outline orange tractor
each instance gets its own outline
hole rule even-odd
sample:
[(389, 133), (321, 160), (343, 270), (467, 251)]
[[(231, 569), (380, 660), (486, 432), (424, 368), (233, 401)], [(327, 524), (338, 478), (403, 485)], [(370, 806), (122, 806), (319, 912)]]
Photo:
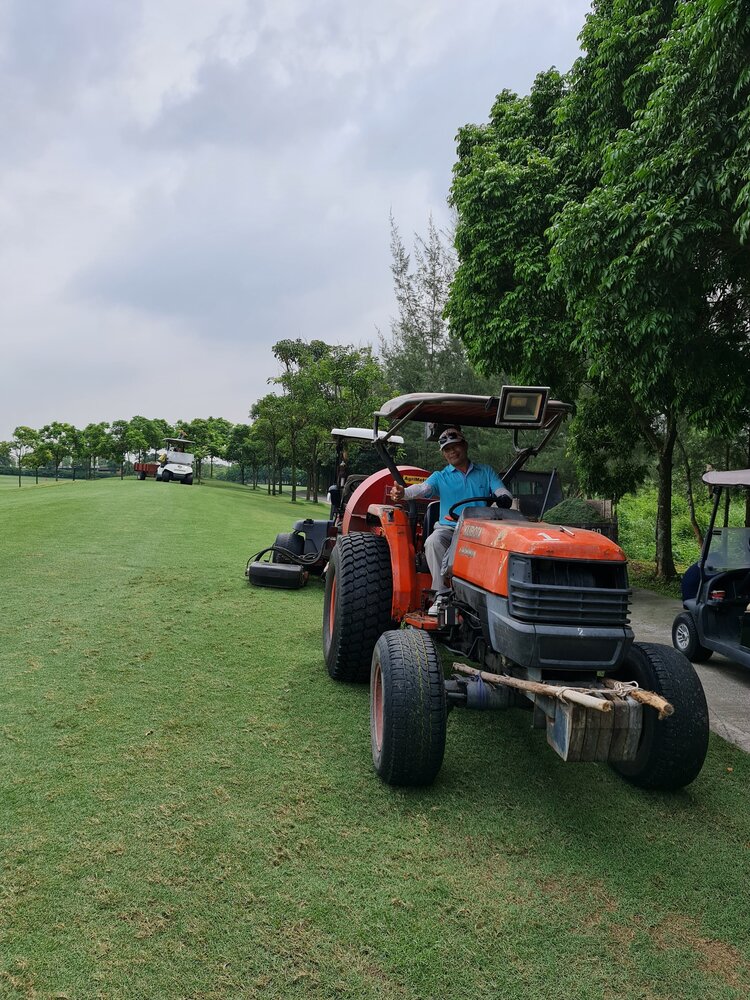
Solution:
[[(689, 660), (669, 646), (636, 642), (628, 620), (630, 594), (625, 555), (618, 545), (597, 532), (529, 520), (517, 511), (494, 507), (494, 497), (474, 497), (450, 509), (457, 521), (445, 571), (451, 582), (451, 595), (435, 617), (426, 613), (433, 596), (423, 546), (439, 515), (439, 501), (412, 500), (402, 507), (388, 500), (391, 485), (424, 481), (430, 473), (414, 466), (397, 466), (387, 448), (388, 438), (408, 421), (423, 421), (428, 439), (435, 440), (446, 426), (491, 427), (512, 431), (515, 458), (502, 477), (507, 487), (526, 462), (546, 447), (572, 407), (548, 398), (548, 390), (535, 387), (504, 387), (498, 398), (421, 392), (391, 399), (375, 414), (374, 443), (386, 468), (361, 483), (348, 502), (326, 574), (323, 626), (324, 655), (330, 676), (337, 681), (370, 681), (371, 746), (375, 771), (391, 785), (431, 784), (443, 763), (448, 714), (453, 708), (499, 709), (521, 704), (533, 708), (533, 727), (545, 729), (549, 744), (566, 761), (604, 761), (632, 782), (645, 788), (674, 789), (690, 783), (701, 770), (708, 746), (708, 714), (703, 688)], [(448, 652), (466, 660), (444, 667)], [(382, 437), (379, 421), (388, 420), (391, 428)]]

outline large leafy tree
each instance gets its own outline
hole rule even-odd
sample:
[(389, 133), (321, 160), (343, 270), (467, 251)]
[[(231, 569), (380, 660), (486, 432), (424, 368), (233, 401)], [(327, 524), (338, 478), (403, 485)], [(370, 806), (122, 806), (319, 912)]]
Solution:
[[(696, 423), (737, 418), (747, 406), (746, 238), (750, 189), (743, 180), (748, 142), (748, 9), (737, 0), (706, 0), (689, 4), (651, 0), (605, 0), (595, 3), (582, 34), (584, 53), (567, 79), (553, 72), (539, 76), (529, 97), (500, 94), (488, 126), (462, 129), (452, 197), (459, 214), (457, 241), (460, 263), (447, 311), (478, 364), (501, 367), (572, 393), (583, 383), (602, 400), (596, 404), (597, 424), (578, 436), (582, 455), (596, 456), (627, 425), (634, 447), (645, 441), (658, 465), (657, 571), (673, 575), (670, 514), (672, 462), (679, 414)], [(608, 463), (620, 493), (638, 464)]]
[(246, 481), (246, 473), (248, 468), (252, 471), (253, 489), (257, 488), (257, 478), (261, 455), (261, 447), (256, 435), (252, 426), (247, 424), (234, 424), (229, 434), (226, 450), (226, 459), (237, 464), (240, 474), (240, 481), (244, 485)]
[(215, 457), (226, 458), (226, 453), (232, 428), (232, 424), (224, 418), (219, 418), (210, 416), (207, 418), (208, 434), (206, 447), (207, 449), (207, 455), (210, 460), (210, 477), (213, 478), (213, 465)]
[(69, 423), (54, 421), (49, 424), (43, 426), (39, 432), (39, 438), (41, 442), (50, 452), (54, 466), (56, 480), (59, 476), (59, 468), (64, 458), (74, 453), (78, 445), (76, 429)]
[(267, 489), (269, 494), (276, 495), (276, 473), (279, 451), (281, 447), (285, 431), (285, 419), (286, 415), (283, 401), (279, 396), (273, 393), (269, 393), (254, 403), (251, 409), (250, 414), (255, 435), (261, 443), (266, 455), (267, 472)]
[[(750, 11), (733, 2), (676, 4), (669, 32), (639, 71), (651, 88), (644, 106), (627, 129), (622, 129), (601, 149), (602, 179), (581, 202), (568, 202), (552, 227), (552, 280), (565, 295), (570, 314), (579, 328), (578, 343), (592, 363), (591, 372), (598, 385), (630, 400), (634, 423), (658, 460), (657, 571), (672, 576), (671, 515), (672, 468), (679, 418), (694, 424), (721, 424), (728, 434), (744, 421), (748, 403), (750, 307), (750, 259), (742, 200), (747, 175), (736, 164), (750, 93), (747, 64)], [(731, 10), (731, 31), (725, 22)]]
[(7, 452), (14, 456), (18, 470), (19, 486), (21, 486), (21, 480), (22, 468), (24, 461), (40, 444), (40, 436), (38, 431), (27, 426), (22, 425), (15, 428), (11, 442), (7, 443)]
[(82, 453), (87, 462), (88, 476), (91, 477), (92, 473), (96, 468), (98, 458), (106, 456), (108, 451), (108, 441), (107, 432), (109, 425), (105, 422), (90, 423), (83, 428), (81, 435)]

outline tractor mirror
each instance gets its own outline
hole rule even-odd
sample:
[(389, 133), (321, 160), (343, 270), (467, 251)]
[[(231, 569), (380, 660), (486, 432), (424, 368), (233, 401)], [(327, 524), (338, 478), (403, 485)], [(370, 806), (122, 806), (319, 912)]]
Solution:
[(549, 391), (549, 387), (524, 387), (504, 386), (501, 391), (498, 404), (495, 422), (497, 426), (508, 428), (540, 428), (544, 426), (545, 413)]

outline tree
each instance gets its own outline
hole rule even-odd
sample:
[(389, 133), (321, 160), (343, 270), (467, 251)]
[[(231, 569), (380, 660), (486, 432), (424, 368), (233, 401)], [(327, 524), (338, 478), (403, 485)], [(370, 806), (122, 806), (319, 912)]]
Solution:
[(215, 457), (219, 457), (224, 458), (232, 428), (232, 424), (227, 420), (223, 418), (217, 418), (209, 416), (207, 419), (208, 430), (207, 445), (207, 453), (210, 459), (210, 477), (213, 478), (213, 462)]
[(568, 203), (552, 226), (552, 280), (565, 294), (569, 313), (580, 327), (578, 341), (591, 362), (590, 372), (599, 384), (628, 395), (635, 424), (657, 458), (659, 493), (657, 516), (657, 573), (674, 576), (671, 539), (672, 466), (679, 418), (695, 425), (718, 422), (729, 435), (746, 421), (750, 375), (750, 262), (741, 200), (747, 173), (737, 169), (737, 155), (749, 152), (747, 137), (738, 141), (750, 97), (746, 58), (750, 27), (750, 12), (734, 2), (677, 4), (666, 40), (650, 53), (639, 74), (650, 84), (646, 103), (627, 129), (622, 129), (601, 149), (602, 179), (582, 201)]
[(72, 454), (77, 446), (76, 429), (70, 424), (57, 421), (53, 422), (42, 427), (39, 433), (40, 442), (48, 449), (51, 455), (55, 470), (55, 478), (57, 481), (59, 474), (59, 468), (64, 458)]
[(257, 473), (261, 453), (260, 446), (252, 426), (245, 424), (237, 424), (232, 426), (228, 439), (226, 450), (226, 458), (230, 461), (235, 463), (239, 466), (241, 484), (245, 486), (246, 476), (246, 469), (250, 466), (253, 476), (253, 489), (257, 488)]
[(272, 393), (264, 396), (252, 406), (250, 413), (253, 422), (252, 426), (257, 439), (261, 442), (266, 454), (268, 472), (267, 477), (267, 490), (269, 494), (276, 495), (276, 480), (275, 475), (279, 447), (283, 436), (283, 426), (284, 416), (283, 403), (280, 397)]
[[(748, 140), (747, 9), (737, 0), (703, 0), (689, 5), (657, 0), (603, 0), (595, 4), (582, 35), (584, 54), (566, 79), (553, 71), (539, 75), (528, 98), (503, 92), (495, 103), (489, 126), (462, 128), (451, 196), (459, 216), (456, 239), (460, 262), (446, 312), (482, 370), (503, 367), (575, 397), (579, 385), (602, 397), (631, 429), (633, 446), (645, 443), (656, 459), (659, 487), (657, 522), (657, 573), (673, 576), (670, 515), (672, 466), (679, 414), (695, 424), (721, 420), (729, 431), (747, 410), (747, 253), (743, 241), (750, 226), (750, 186), (743, 186)], [(610, 419), (599, 425), (601, 442), (594, 448), (595, 427), (586, 435), (586, 452), (601, 452), (614, 429)]]
[(112, 422), (107, 432), (107, 456), (120, 466), (120, 478), (123, 479), (124, 475), (124, 467), (125, 459), (129, 449), (129, 423), (127, 420), (119, 419)]
[(84, 427), (81, 433), (82, 453), (87, 462), (88, 478), (91, 478), (93, 472), (96, 468), (98, 458), (107, 454), (109, 445), (107, 433), (109, 425), (105, 422), (90, 423)]
[(15, 428), (12, 441), (9, 444), (9, 448), (14, 456), (18, 470), (19, 488), (21, 485), (21, 477), (23, 461), (26, 455), (32, 452), (39, 444), (39, 432), (27, 426), (22, 425)]

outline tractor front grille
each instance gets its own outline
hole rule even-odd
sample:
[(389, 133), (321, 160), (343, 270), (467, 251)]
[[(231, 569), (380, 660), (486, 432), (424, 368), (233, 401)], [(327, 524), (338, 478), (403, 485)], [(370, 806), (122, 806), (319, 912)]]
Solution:
[(616, 627), (628, 625), (629, 592), (625, 564), (614, 563), (537, 558), (514, 555), (511, 559), (509, 579), (509, 612), (515, 619), (531, 623)]

